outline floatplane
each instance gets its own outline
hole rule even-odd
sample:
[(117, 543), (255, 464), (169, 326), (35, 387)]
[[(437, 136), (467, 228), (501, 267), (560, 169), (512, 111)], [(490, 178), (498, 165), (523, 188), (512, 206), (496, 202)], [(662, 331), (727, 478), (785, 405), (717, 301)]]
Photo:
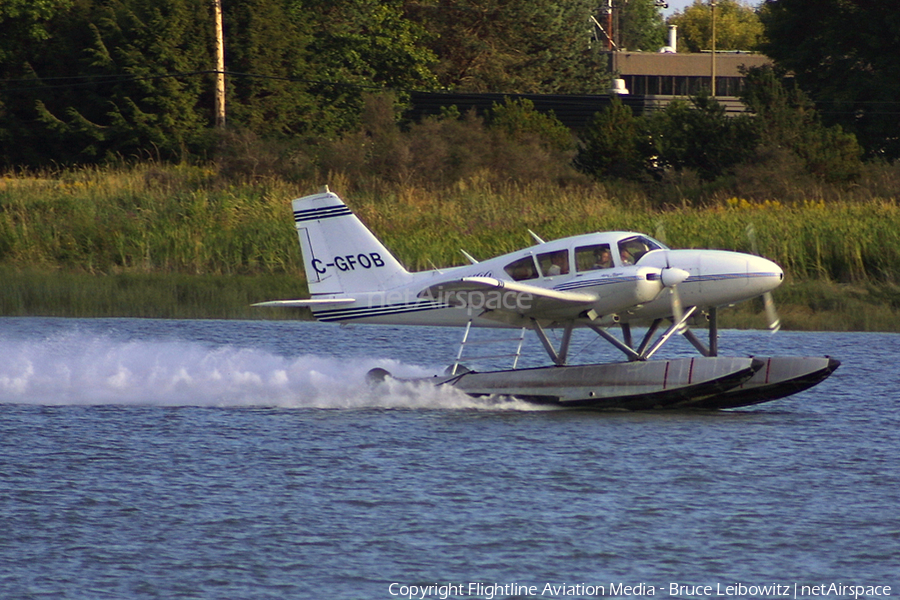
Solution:
[[(323, 322), (462, 327), (465, 331), (456, 360), (445, 373), (426, 380), (438, 385), (452, 386), (472, 396), (509, 396), (528, 401), (577, 408), (638, 410), (675, 408), (728, 409), (778, 399), (812, 387), (829, 376), (841, 364), (831, 357), (730, 357), (718, 355), (718, 308), (762, 296), (772, 332), (780, 327), (770, 292), (784, 280), (781, 267), (758, 255), (719, 250), (671, 249), (652, 237), (636, 232), (597, 232), (545, 242), (530, 230), (536, 245), (481, 262), (463, 251), (470, 264), (421, 272), (408, 272), (338, 196), (325, 187), (320, 193), (293, 200), (292, 206), (311, 297), (307, 299), (267, 301), (254, 306), (309, 308), (316, 319)], [(467, 369), (460, 363), (472, 327), (508, 328), (520, 330), (512, 368), (481, 372)], [(625, 355), (619, 362), (578, 365), (567, 362), (574, 329), (587, 327)], [(552, 364), (534, 368), (516, 368), (527, 330), (535, 332)], [(698, 350), (698, 356), (672, 359), (652, 358), (675, 335), (682, 335)], [(709, 319), (707, 343), (687, 326), (698, 310)], [(639, 322), (650, 325), (637, 344), (631, 328)], [(391, 374), (381, 368), (369, 372), (370, 381), (382, 381)], [(548, 335), (548, 330), (562, 330), (557, 344)], [(608, 330), (622, 330), (618, 337)]]

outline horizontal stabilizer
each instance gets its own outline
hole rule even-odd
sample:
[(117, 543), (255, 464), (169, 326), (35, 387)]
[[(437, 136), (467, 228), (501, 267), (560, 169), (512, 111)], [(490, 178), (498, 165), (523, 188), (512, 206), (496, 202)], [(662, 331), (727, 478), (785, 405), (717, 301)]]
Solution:
[(286, 300), (269, 301), (252, 304), (255, 307), (315, 307), (333, 305), (341, 305), (355, 302), (354, 298), (323, 298), (321, 299), (308, 299)]
[(570, 313), (574, 309), (585, 308), (597, 301), (598, 295), (590, 293), (561, 291), (510, 281), (487, 277), (467, 277), (454, 281), (446, 282), (428, 287), (419, 294), (419, 298), (431, 298), (460, 307), (478, 308), (511, 313), (537, 318), (554, 318), (560, 311)]

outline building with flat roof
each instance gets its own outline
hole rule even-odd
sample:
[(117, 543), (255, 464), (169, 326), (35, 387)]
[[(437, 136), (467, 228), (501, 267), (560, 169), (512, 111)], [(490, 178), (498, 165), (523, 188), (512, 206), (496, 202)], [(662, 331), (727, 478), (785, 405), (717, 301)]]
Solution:
[[(695, 95), (704, 89), (711, 90), (713, 53), (631, 52), (624, 51), (613, 53), (613, 69), (624, 82), (630, 95), (645, 97), (648, 101), (648, 108), (666, 106), (673, 98)], [(742, 68), (756, 67), (771, 64), (772, 60), (763, 54), (727, 51), (715, 53), (715, 97), (730, 112), (743, 112), (743, 107), (738, 98), (743, 86)]]
[[(634, 114), (639, 115), (663, 108), (675, 99), (688, 97), (710, 89), (712, 76), (712, 53), (636, 52), (620, 51), (611, 53), (612, 68), (624, 82), (627, 90), (621, 90), (617, 95), (622, 103), (630, 107)], [(530, 100), (539, 112), (552, 112), (564, 125), (577, 130), (588, 124), (595, 114), (611, 104), (611, 95), (470, 93), (460, 92), (412, 92), (410, 96), (411, 106), (406, 115), (410, 120), (420, 120), (427, 116), (439, 115), (445, 107), (455, 106), (462, 112), (473, 110), (483, 115), (496, 103), (502, 103), (508, 98)], [(753, 67), (771, 64), (771, 60), (762, 54), (726, 51), (716, 53), (716, 100), (725, 107), (727, 114), (745, 113), (745, 108), (738, 97), (743, 86), (742, 67)]]

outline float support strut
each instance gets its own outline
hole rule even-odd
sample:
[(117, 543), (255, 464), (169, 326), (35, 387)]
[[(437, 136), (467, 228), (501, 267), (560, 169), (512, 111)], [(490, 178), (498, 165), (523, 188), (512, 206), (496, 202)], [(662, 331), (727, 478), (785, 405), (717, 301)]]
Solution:
[(626, 343), (624, 343), (605, 330), (595, 325), (590, 325), (588, 326), (601, 337), (610, 343), (621, 351), (627, 356), (629, 361), (635, 361), (643, 359), (637, 352)]
[(558, 366), (562, 366), (566, 364), (568, 350), (574, 326), (574, 321), (568, 322), (565, 327), (559, 351), (556, 350), (538, 321), (535, 319), (531, 319), (533, 328), (552, 361)]

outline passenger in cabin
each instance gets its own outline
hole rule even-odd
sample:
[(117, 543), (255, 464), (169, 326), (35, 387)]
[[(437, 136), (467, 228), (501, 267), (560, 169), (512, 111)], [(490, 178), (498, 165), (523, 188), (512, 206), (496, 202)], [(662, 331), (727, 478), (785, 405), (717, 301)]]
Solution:
[(595, 245), (575, 247), (575, 258), (576, 268), (578, 272), (582, 272), (600, 269), (612, 268), (614, 266), (609, 244), (593, 244)]
[(546, 276), (554, 276), (564, 274), (568, 274), (569, 270), (567, 251), (559, 251), (552, 254), (550, 258), (551, 264), (546, 270)]
[(595, 252), (595, 257), (596, 259), (593, 268), (596, 269), (601, 269), (612, 268), (613, 266), (612, 256), (609, 247), (605, 245)]
[(620, 255), (621, 261), (624, 266), (629, 266), (634, 264), (633, 258), (630, 252), (626, 248), (621, 248)]

